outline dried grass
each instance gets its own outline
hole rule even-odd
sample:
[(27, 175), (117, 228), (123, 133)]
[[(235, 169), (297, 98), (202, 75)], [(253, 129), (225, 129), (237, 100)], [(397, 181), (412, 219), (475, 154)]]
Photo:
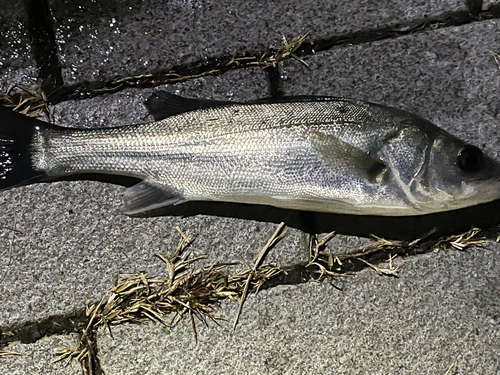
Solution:
[(43, 111), (47, 118), (52, 121), (53, 117), (44, 93), (38, 90), (29, 88), (19, 83), (18, 84), (14, 84), (7, 88), (5, 92), (0, 94), (0, 105), (12, 108), (15, 111), (27, 115), (38, 114), (39, 111)]
[[(331, 251), (325, 251), (325, 245), (335, 234), (331, 233), (319, 240), (313, 235), (310, 244), (310, 260), (306, 267), (316, 274), (315, 280), (321, 281), (326, 278), (349, 273), (360, 269), (359, 264), (361, 263), (361, 268), (369, 267), (375, 270), (380, 275), (396, 276), (399, 268), (393, 264), (394, 258), (432, 251), (436, 252), (447, 249), (453, 249), (463, 251), (471, 247), (484, 245), (490, 240), (484, 235), (484, 231), (476, 227), (472, 229), (460, 235), (452, 235), (433, 242), (429, 239), (438, 229), (432, 230), (412, 242), (392, 241), (372, 235), (374, 241), (350, 253), (335, 256)], [(387, 261), (388, 267), (383, 269), (375, 264)], [(424, 241), (429, 247), (423, 248)]]
[[(235, 326), (241, 311), (248, 290), (258, 291), (265, 281), (282, 272), (277, 264), (261, 264), (268, 250), (280, 240), (278, 236), (284, 225), (282, 222), (260, 253), (253, 267), (242, 270), (233, 275), (228, 275), (224, 265), (194, 269), (193, 264), (204, 257), (192, 257), (187, 250), (190, 244), (189, 238), (178, 228), (181, 238), (175, 251), (171, 255), (155, 253), (164, 263), (168, 274), (167, 278), (150, 277), (141, 272), (119, 275), (111, 289), (104, 295), (100, 301), (87, 307), (86, 312), (88, 322), (80, 337), (80, 341), (76, 349), (66, 348), (57, 351), (53, 362), (77, 360), (82, 364), (84, 374), (94, 374), (99, 366), (99, 360), (97, 354), (96, 335), (99, 330), (104, 328), (112, 335), (112, 326), (127, 323), (142, 323), (153, 320), (171, 328), (185, 318), (190, 320), (195, 340), (197, 340), (197, 320), (205, 323), (209, 320), (218, 324), (218, 319), (214, 314), (214, 308), (224, 299), (236, 300), (241, 297), (238, 313), (235, 322)], [(165, 319), (173, 315), (168, 321)]]

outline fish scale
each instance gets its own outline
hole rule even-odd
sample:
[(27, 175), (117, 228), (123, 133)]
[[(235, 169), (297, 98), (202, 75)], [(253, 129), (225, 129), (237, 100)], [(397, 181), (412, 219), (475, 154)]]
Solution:
[[(219, 102), (184, 98), (159, 91), (145, 103), (157, 122), (105, 129), (83, 130), (63, 128), (9, 113), (6, 122), (22, 123), (28, 137), (8, 129), (5, 123), (0, 124), (0, 145), (6, 154), (3, 171), (0, 162), (1, 189), (82, 173), (98, 173), (136, 177), (143, 181), (127, 190), (124, 196), (124, 212), (131, 214), (191, 200), (210, 200), (270, 205), (293, 209), (365, 215), (418, 215), (465, 207), (500, 198), (500, 166), (480, 151), (414, 114), (380, 105), (341, 98), (325, 97), (295, 97), (261, 100), (248, 103)], [(12, 152), (12, 139), (20, 150)]]

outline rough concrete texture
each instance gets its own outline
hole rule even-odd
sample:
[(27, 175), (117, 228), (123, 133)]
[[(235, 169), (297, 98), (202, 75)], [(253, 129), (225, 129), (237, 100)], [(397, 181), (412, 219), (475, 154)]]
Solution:
[(153, 121), (143, 103), (155, 90), (163, 90), (188, 97), (230, 101), (243, 101), (268, 96), (267, 74), (260, 68), (253, 68), (244, 70), (230, 71), (222, 76), (214, 77), (204, 77), (177, 84), (159, 86), (153, 89), (127, 89), (112, 95), (84, 100), (73, 100), (60, 103), (54, 106), (54, 115), (56, 123), (64, 126), (85, 128), (100, 127), (109, 127)]
[[(162, 253), (174, 251), (180, 237), (173, 227), (178, 226), (195, 240), (192, 249), (195, 255), (207, 255), (208, 259), (198, 264), (202, 265), (237, 262), (243, 265), (253, 259), (274, 231), (275, 224), (252, 222), (228, 218), (217, 218), (206, 216), (188, 217), (129, 218), (116, 212), (123, 189), (112, 185), (87, 181), (28, 187), (2, 195), (2, 217), (9, 221), (9, 227), (2, 228), (3, 246), (1, 250), (1, 278), (0, 293), (3, 301), (10, 301), (1, 305), (0, 324), (5, 327), (16, 322), (39, 320), (47, 316), (67, 313), (101, 297), (112, 285), (115, 276), (121, 273), (131, 273), (141, 270), (150, 275), (165, 275), (166, 268), (155, 256), (155, 251)], [(287, 238), (279, 244), (275, 255), (267, 260), (284, 264), (294, 262), (298, 259), (304, 260), (306, 253), (304, 235), (296, 230), (289, 229)]]
[[(165, 374), (169, 373), (276, 374), (288, 373), (377, 374), (444, 374), (453, 362), (450, 374), (500, 374), (500, 246), (494, 244), (465, 252), (449, 251), (396, 260), (400, 278), (381, 277), (371, 270), (326, 282), (275, 287), (247, 300), (236, 332), (230, 330), (237, 304), (226, 302), (217, 313), (229, 321), (205, 326), (198, 322), (198, 344), (194, 342), (189, 321), (167, 330), (158, 325), (127, 325), (113, 328), (113, 338), (102, 331), (97, 338), (101, 365), (107, 374)], [(209, 256), (202, 264), (250, 261), (274, 231), (276, 223), (206, 215), (130, 218), (118, 213), (123, 187), (100, 182), (78, 181), (28, 186), (0, 193), (0, 331), (4, 336), (14, 324), (64, 315), (102, 296), (118, 273), (143, 270), (152, 275), (165, 274), (164, 266), (153, 253), (173, 249), (178, 241), (175, 225), (194, 236), (193, 254)], [(275, 4), (264, 2), (220, 2), (206, 1), (142, 2), (139, 6), (121, 2), (51, 2), (55, 30), (66, 84), (168, 69), (175, 65), (203, 63), (205, 57), (230, 57), (234, 49), (262, 53), (270, 44), (277, 44), (282, 34), (297, 35), (310, 31), (309, 41), (395, 25), (421, 24), (436, 15), (466, 10), (465, 1), (360, 2), (343, 7), (332, 2)], [(482, 146), (498, 160), (499, 69), (489, 50), (500, 53), (499, 21), (478, 19), (457, 27), (436, 24), (437, 29), (366, 43), (336, 46), (305, 58), (311, 69), (293, 60), (285, 64), (285, 90), (288, 95), (310, 94), (352, 97), (386, 104), (416, 112), (468, 141)], [(102, 127), (150, 121), (141, 102), (154, 90), (164, 89), (186, 96), (230, 100), (249, 100), (270, 94), (266, 73), (257, 68), (231, 71), (217, 77), (207, 77), (163, 87), (132, 89), (86, 100), (62, 102), (53, 107), (56, 123), (80, 127)], [(0, 357), (0, 373), (27, 374), (78, 374), (78, 365), (51, 364), (54, 350), (75, 345), (76, 335), (46, 336), (31, 344), (10, 343), (5, 349), (17, 351), (23, 355)], [(2, 7), (8, 2), (0, 0), (2, 22), (0, 42), (0, 88), (36, 69), (23, 27), (23, 7)], [(265, 259), (285, 264), (304, 263), (307, 250), (307, 236), (297, 229), (288, 229), (285, 239)], [(367, 242), (365, 238), (337, 236), (327, 248), (342, 253)], [(497, 2), (484, 2), (486, 10)]]
[(11, 87), (13, 83), (21, 82), (25, 85), (32, 86), (36, 84), (36, 64), (31, 52), (27, 27), (27, 16), (24, 7), (14, 3), (4, 1), (2, 4), (2, 10), (0, 13), (0, 78), (0, 93), (3, 93)]
[[(208, 216), (133, 218), (120, 214), (119, 209), (124, 187), (89, 181), (77, 181), (34, 185), (8, 191), (1, 195), (2, 218), (9, 225), (1, 229), (1, 235), (9, 244), (0, 250), (1, 255), (0, 294), (10, 303), (0, 305), (0, 325), (8, 325), (16, 322), (37, 320), (46, 316), (67, 313), (98, 298), (110, 288), (115, 275), (142, 270), (153, 276), (165, 270), (153, 252), (174, 251), (180, 236), (174, 229), (177, 225), (194, 239), (193, 250), (195, 255), (207, 255), (209, 259), (199, 262), (199, 266), (220, 263), (241, 263), (242, 267), (253, 259), (275, 230), (276, 224)], [(56, 122), (83, 127), (115, 126), (146, 121), (148, 115), (142, 103), (152, 90), (141, 92), (131, 90), (103, 98), (63, 103), (55, 107)], [(192, 96), (211, 96), (243, 100), (265, 96), (265, 77), (260, 69), (232, 72), (226, 76), (201, 79), (170, 90)], [(307, 255), (305, 234), (289, 228), (287, 234), (267, 260), (285, 265), (305, 260)], [(249, 88), (242, 83), (261, 77), (261, 83), (256, 82)]]
[[(236, 311), (236, 303), (223, 303), (218, 315), (226, 319), (218, 326), (211, 322), (207, 327), (198, 322), (198, 344), (194, 340), (190, 326), (186, 321), (171, 329), (156, 325), (130, 325), (112, 328), (113, 337), (101, 332), (98, 339), (102, 366), (107, 374), (209, 373), (234, 374), (298, 374), (321, 373), (344, 374), (443, 374), (454, 363), (452, 374), (497, 374), (499, 369), (500, 337), (499, 293), (500, 275), (499, 245), (462, 252), (453, 251), (427, 255), (396, 262), (400, 270), (399, 278), (379, 277), (371, 269), (352, 276), (334, 279), (332, 283), (310, 283), (294, 286), (279, 286), (249, 298), (237, 329), (234, 333), (230, 327)], [(58, 336), (44, 339), (29, 345), (10, 345), (7, 349), (21, 352), (24, 357), (5, 357), (0, 362), (1, 373), (38, 374), (55, 373), (74, 374), (75, 368), (48, 367), (51, 352), (72, 345), (73, 338)]]
[(18, 353), (18, 355), (10, 355), (0, 359), (0, 373), (5, 374), (20, 375), (33, 374), (63, 374), (68, 375), (77, 374), (81, 374), (81, 368), (77, 361), (53, 363), (56, 350), (73, 347), (76, 345), (78, 338), (76, 334), (68, 334), (70, 335), (51, 336), (42, 338), (35, 343), (27, 344), (12, 343), (4, 349)]
[(500, 1), (494, 0), (486, 0), (482, 1), (482, 10), (488, 10), (492, 8), (494, 6), (496, 6), (500, 4)]
[[(500, 331), (498, 325), (498, 289), (500, 262), (497, 254), (499, 246), (461, 253), (456, 252), (433, 254), (397, 263), (401, 267), (400, 278), (379, 277), (369, 269), (356, 275), (332, 281), (341, 291), (328, 284), (309, 283), (296, 286), (281, 286), (262, 292), (256, 297), (248, 300), (237, 330), (233, 332), (231, 326), (237, 304), (225, 304), (223, 310), (228, 322), (222, 322), (220, 327), (212, 324), (207, 328), (199, 324), (199, 341), (195, 342), (188, 324), (166, 331), (159, 325), (120, 327), (113, 331), (114, 339), (104, 333), (99, 339), (102, 348), (101, 357), (103, 369), (109, 374), (205, 373), (238, 374), (443, 374), (454, 363), (452, 374), (497, 374), (500, 367)], [(121, 362), (128, 357), (127, 367)]]
[(240, 1), (204, 1), (198, 0), (123, 2), (118, 1), (96, 2), (49, 1), (54, 17), (61, 60), (64, 64), (63, 75), (67, 83), (113, 78), (158, 70), (167, 70), (175, 66), (201, 61), (205, 58), (218, 58), (224, 55), (230, 55), (233, 51), (254, 53), (280, 41), (282, 35), (294, 36), (309, 32), (317, 39), (354, 32), (359, 30), (410, 24), (417, 20), (428, 19), (447, 12), (467, 10), (464, 2), (459, 0), (435, 1), (415, 1), (387, 0), (374, 2), (366, 0), (359, 0), (348, 5), (325, 0), (308, 3), (301, 1), (288, 1), (286, 6), (276, 6), (274, 2)]
[(9, 67), (25, 68), (27, 64), (30, 65), (34, 63), (29, 42), (27, 23), (27, 15), (23, 6), (12, 2), (3, 2), (0, 17), (0, 70)]

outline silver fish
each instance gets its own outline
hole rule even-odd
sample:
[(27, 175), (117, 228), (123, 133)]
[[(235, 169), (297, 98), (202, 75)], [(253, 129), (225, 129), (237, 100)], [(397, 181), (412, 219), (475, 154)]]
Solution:
[(293, 97), (241, 103), (188, 99), (164, 92), (158, 92), (145, 102), (156, 122), (105, 129), (81, 130), (60, 127), (2, 109), (0, 124), (0, 190), (82, 173), (97, 173), (137, 177), (143, 181), (129, 188), (124, 195), (123, 211), (129, 215), (187, 201), (207, 200), (269, 205), (290, 209), (350, 214), (396, 216), (419, 215), (461, 208), (500, 199), (500, 165), (485, 155), (475, 146), (469, 145), (414, 114), (376, 104), (331, 97)]

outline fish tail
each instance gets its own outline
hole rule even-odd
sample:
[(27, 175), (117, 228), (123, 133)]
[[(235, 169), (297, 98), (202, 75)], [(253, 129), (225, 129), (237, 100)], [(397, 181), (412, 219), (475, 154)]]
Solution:
[(35, 168), (32, 163), (32, 155), (33, 151), (32, 142), (35, 132), (42, 128), (53, 126), (34, 118), (22, 115), (0, 105), (0, 191), (12, 188), (46, 180), (50, 178), (44, 172)]

